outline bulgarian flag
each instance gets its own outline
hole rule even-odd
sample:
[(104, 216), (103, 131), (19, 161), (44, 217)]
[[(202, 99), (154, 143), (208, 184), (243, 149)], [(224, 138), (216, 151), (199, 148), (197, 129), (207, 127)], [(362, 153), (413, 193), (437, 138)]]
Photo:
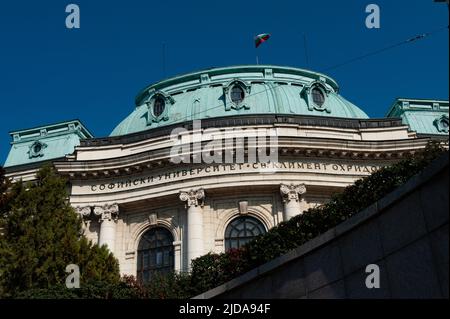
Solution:
[(264, 33), (262, 34), (260, 34), (255, 37), (255, 47), (258, 48), (260, 44), (266, 41), (270, 38), (270, 34)]

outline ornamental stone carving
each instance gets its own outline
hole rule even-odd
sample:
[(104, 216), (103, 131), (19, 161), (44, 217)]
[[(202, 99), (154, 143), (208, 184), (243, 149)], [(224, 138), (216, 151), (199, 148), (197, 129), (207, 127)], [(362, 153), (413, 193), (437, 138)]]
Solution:
[[(251, 107), (247, 103), (246, 97), (251, 93), (251, 85), (243, 81), (238, 79), (234, 79), (223, 87), (224, 98), (225, 106), (225, 111), (229, 111), (232, 109), (238, 110), (243, 109), (248, 109)], [(237, 101), (233, 99), (232, 94), (233, 88), (241, 92), (241, 96)]]
[(289, 185), (285, 184), (281, 184), (280, 188), (280, 192), (285, 203), (290, 201), (294, 201), (298, 202), (299, 200), (299, 195), (303, 194), (306, 192), (306, 188), (305, 184), (297, 184), (299, 185), (291, 184)]
[(248, 201), (241, 201), (237, 204), (239, 204), (239, 212), (241, 215), (245, 215), (248, 214)]
[(169, 118), (169, 107), (167, 106), (174, 104), (175, 100), (169, 95), (161, 91), (152, 92), (150, 97), (145, 103), (148, 109), (147, 114), (147, 125), (149, 126), (153, 123), (157, 123), (161, 121), (167, 121)]
[(180, 191), (179, 197), (181, 201), (182, 201), (186, 202), (186, 206), (188, 207), (195, 206), (203, 206), (203, 201), (205, 197), (205, 193), (203, 189), (201, 188), (202, 189), (195, 190), (191, 189), (190, 191)]
[(438, 118), (435, 119), (434, 122), (433, 122), (439, 132), (448, 133), (449, 131), (449, 118), (447, 115), (443, 115)]
[(77, 213), (84, 218), (86, 218), (90, 216), (91, 212), (91, 207), (89, 206), (77, 206), (74, 208)]
[(95, 215), (100, 217), (100, 221), (104, 221), (106, 220), (110, 221), (113, 220), (117, 220), (119, 213), (119, 209), (118, 204), (114, 203), (115, 204), (106, 204), (103, 206), (95, 206), (94, 209), (94, 213)]
[(30, 159), (44, 156), (44, 149), (48, 146), (47, 144), (40, 141), (36, 141), (29, 147), (28, 154)]
[(156, 225), (157, 225), (157, 221), (158, 217), (156, 213), (152, 213), (148, 215), (148, 220), (149, 224), (153, 226)]

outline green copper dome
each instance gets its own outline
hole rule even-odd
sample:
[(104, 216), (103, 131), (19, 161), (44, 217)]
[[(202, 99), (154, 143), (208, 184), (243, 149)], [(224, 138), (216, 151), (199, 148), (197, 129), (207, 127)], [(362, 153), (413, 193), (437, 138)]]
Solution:
[(362, 110), (339, 95), (339, 87), (333, 79), (323, 74), (296, 68), (265, 65), (249, 65), (210, 69), (171, 78), (149, 86), (140, 92), (136, 98), (136, 109), (113, 130), (110, 136), (118, 136), (191, 120), (199, 120), (207, 118), (233, 116), (241, 114), (246, 115), (267, 114), (310, 115), (347, 118), (369, 118)]

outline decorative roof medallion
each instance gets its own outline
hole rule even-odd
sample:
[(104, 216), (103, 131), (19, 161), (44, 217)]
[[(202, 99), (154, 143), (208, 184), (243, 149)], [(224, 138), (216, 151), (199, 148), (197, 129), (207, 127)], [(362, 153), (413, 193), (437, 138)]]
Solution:
[(225, 110), (228, 111), (232, 109), (238, 110), (243, 109), (248, 109), (251, 107), (247, 103), (246, 99), (250, 93), (251, 89), (250, 85), (238, 79), (233, 80), (223, 87), (225, 104)]
[[(326, 100), (329, 93), (330, 92), (321, 81), (314, 81), (307, 87), (305, 91), (306, 99), (309, 111), (315, 111), (313, 110), (322, 111), (326, 111), (327, 113), (331, 113), (331, 109), (327, 105)], [(301, 95), (304, 92), (302, 91)]]
[(43, 150), (47, 147), (47, 144), (44, 143), (39, 141), (35, 141), (29, 148), (28, 152), (29, 156), (30, 159), (44, 156)]
[(161, 121), (165, 121), (169, 118), (168, 114), (169, 106), (175, 103), (174, 99), (170, 96), (161, 91), (158, 91), (151, 95), (149, 99), (145, 103), (148, 109), (147, 114), (147, 125), (149, 126), (153, 123), (157, 123)]
[(447, 115), (443, 115), (434, 120), (434, 124), (439, 132), (448, 133), (449, 131), (449, 118)]

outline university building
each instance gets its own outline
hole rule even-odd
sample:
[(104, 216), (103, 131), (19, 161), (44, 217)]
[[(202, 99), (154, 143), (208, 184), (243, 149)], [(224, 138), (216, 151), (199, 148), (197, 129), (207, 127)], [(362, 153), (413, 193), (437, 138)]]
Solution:
[(250, 65), (209, 69), (171, 78), (148, 86), (137, 95), (134, 110), (106, 137), (95, 138), (79, 120), (75, 120), (11, 132), (11, 149), (5, 164), (8, 176), (15, 179), (32, 180), (42, 163), (51, 162), (59, 173), (69, 180), (70, 203), (83, 218), (86, 236), (94, 242), (108, 247), (119, 260), (121, 273), (135, 275), (147, 281), (154, 272), (189, 269), (191, 260), (209, 252), (220, 252), (240, 246), (278, 224), (312, 207), (327, 202), (332, 195), (341, 191), (356, 180), (424, 148), (431, 139), (448, 143), (449, 101), (404, 98), (393, 101), (384, 118), (370, 119), (362, 109), (340, 96), (338, 83), (327, 75), (296, 68), (266, 65)]

